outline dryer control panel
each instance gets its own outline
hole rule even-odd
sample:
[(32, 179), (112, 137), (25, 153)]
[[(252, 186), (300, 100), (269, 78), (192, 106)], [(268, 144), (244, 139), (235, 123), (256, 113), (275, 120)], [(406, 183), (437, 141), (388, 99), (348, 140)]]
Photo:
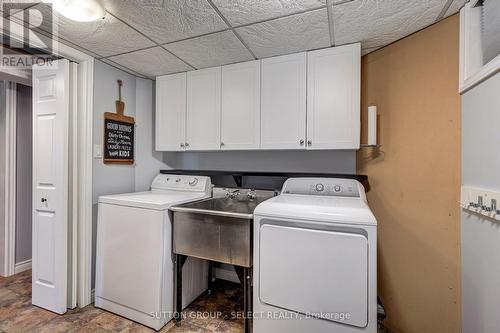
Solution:
[(187, 175), (178, 175), (160, 174), (155, 177), (152, 183), (151, 188), (153, 190), (179, 190), (193, 192), (206, 192), (211, 190), (211, 182), (210, 178), (205, 176)]
[(358, 181), (351, 179), (329, 178), (290, 178), (284, 183), (282, 190), (282, 194), (292, 194), (313, 195), (328, 196), (351, 197), (360, 197), (360, 191), (364, 191), (363, 186)]

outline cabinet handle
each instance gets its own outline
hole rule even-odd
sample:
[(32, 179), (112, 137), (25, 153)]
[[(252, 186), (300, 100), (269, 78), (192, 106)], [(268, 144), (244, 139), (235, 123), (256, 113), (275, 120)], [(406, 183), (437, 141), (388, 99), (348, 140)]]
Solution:
[(312, 141), (310, 140), (308, 140), (307, 143), (308, 146), (311, 146), (312, 145)]
[(184, 148), (182, 147), (185, 147), (184, 143), (182, 143), (181, 142), (180, 147)]
[(224, 141), (223, 143), (222, 141), (220, 144), (221, 147), (225, 145)]
[(185, 147), (189, 147), (189, 143), (186, 142), (185, 145)]
[(302, 147), (304, 144), (304, 139), (301, 139), (299, 142), (299, 143)]

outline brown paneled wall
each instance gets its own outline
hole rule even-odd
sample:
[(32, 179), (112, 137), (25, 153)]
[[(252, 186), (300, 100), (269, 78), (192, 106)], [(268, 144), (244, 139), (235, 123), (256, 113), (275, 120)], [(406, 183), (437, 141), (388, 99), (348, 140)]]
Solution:
[(366, 142), (366, 110), (369, 105), (377, 105), (379, 114), (379, 137), (380, 149), (361, 149), (357, 156), (357, 173), (368, 174), (371, 187), (367, 197), (379, 223), (378, 236), (378, 292), (385, 305), (388, 316), (386, 323), (393, 332), (422, 333), (460, 333), (460, 213), (459, 209), (460, 187), (460, 97), (458, 91), (459, 17), (455, 15), (362, 58), (362, 142)]

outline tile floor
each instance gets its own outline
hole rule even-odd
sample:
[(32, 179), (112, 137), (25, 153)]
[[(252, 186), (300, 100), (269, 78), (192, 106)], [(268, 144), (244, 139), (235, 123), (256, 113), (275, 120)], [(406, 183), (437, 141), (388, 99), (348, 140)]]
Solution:
[[(8, 278), (0, 277), (0, 332), (13, 332), (17, 333), (34, 332), (40, 332), (55, 333), (60, 332), (71, 333), (75, 332), (80, 333), (119, 333), (124, 332), (131, 333), (156, 332), (139, 324), (116, 315), (106, 312), (91, 305), (84, 308), (71, 310), (62, 316), (31, 305), (31, 271), (26, 271)], [(242, 291), (237, 284), (223, 282), (219, 280), (214, 284), (214, 292), (211, 296), (203, 295), (190, 305), (183, 313), (184, 319), (180, 327), (169, 325), (165, 326), (160, 332), (179, 333), (199, 332), (206, 333), (216, 332), (221, 333), (234, 333), (243, 331), (243, 320), (234, 319), (234, 312), (241, 311)]]

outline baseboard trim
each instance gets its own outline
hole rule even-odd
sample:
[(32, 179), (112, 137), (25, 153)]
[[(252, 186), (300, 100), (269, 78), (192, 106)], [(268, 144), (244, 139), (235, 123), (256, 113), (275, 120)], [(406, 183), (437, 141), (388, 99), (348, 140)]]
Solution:
[(219, 279), (220, 279), (237, 283), (240, 283), (238, 276), (234, 270), (228, 270), (217, 267), (215, 269), (215, 277)]
[(15, 264), (15, 267), (14, 274), (17, 274), (23, 272), (32, 268), (32, 260), (30, 259)]

